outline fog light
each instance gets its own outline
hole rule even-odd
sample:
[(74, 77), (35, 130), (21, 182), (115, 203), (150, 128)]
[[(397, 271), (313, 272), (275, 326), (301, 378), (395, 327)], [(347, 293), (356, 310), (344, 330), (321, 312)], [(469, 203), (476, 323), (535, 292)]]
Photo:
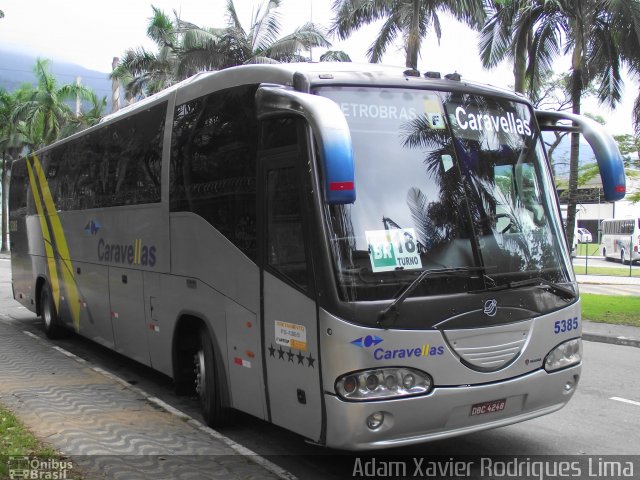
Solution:
[(578, 380), (578, 376), (574, 375), (572, 379), (566, 382), (563, 393), (568, 394), (572, 392), (575, 388), (577, 386)]
[(383, 424), (384, 420), (384, 413), (382, 412), (375, 412), (368, 417), (366, 422), (369, 429), (373, 430), (377, 429)]

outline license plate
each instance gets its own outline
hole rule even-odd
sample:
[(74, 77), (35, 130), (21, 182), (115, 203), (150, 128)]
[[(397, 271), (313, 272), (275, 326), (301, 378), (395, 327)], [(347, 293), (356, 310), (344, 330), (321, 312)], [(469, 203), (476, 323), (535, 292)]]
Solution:
[(470, 416), (473, 416), (499, 412), (505, 409), (506, 405), (506, 399), (500, 399), (496, 400), (474, 404), (471, 408)]

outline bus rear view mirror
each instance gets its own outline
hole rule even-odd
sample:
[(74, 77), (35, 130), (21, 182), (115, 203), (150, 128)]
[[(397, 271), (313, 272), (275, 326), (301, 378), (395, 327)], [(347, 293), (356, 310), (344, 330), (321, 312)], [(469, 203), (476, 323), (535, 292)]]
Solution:
[[(615, 201), (623, 199), (626, 192), (626, 184), (623, 159), (614, 140), (603, 128), (600, 124), (586, 117), (565, 112), (535, 110), (536, 117), (542, 131), (554, 131), (577, 132), (583, 135), (593, 150), (599, 169), (605, 198), (609, 201)], [(572, 121), (574, 126), (559, 125), (559, 121)]]
[(347, 122), (339, 106), (333, 101), (323, 97), (276, 87), (262, 86), (256, 93), (257, 114), (260, 120), (285, 113), (303, 116), (311, 127), (319, 147), (324, 177), (325, 200), (329, 204), (347, 204), (354, 203), (356, 198), (355, 185), (355, 175), (351, 136)]

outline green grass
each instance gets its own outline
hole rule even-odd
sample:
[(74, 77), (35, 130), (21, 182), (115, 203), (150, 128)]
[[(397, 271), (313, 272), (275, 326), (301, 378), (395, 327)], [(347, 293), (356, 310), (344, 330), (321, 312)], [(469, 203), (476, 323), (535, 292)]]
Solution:
[[(574, 265), (574, 270), (576, 274), (604, 275), (617, 276), (629, 276), (630, 271), (629, 266), (613, 267), (597, 267), (587, 266), (585, 269), (585, 266), (578, 266)], [(640, 269), (636, 264), (631, 269), (631, 276), (636, 277), (640, 277)]]
[(582, 314), (584, 319), (596, 322), (612, 324), (630, 325), (640, 327), (640, 297), (630, 296), (613, 296), (593, 294), (581, 294), (582, 306)]
[(30, 432), (23, 425), (10, 411), (0, 405), (0, 451), (3, 455), (16, 456), (27, 456), (32, 455), (53, 456), (57, 455), (56, 451), (44, 445)]
[(595, 243), (585, 244), (580, 242), (577, 247), (577, 255), (582, 256), (588, 255), (592, 256), (596, 255), (600, 255), (599, 248), (599, 244)]
[[(63, 459), (60, 454), (53, 449), (42, 442), (36, 437), (7, 409), (0, 405), (0, 479), (10, 478), (8, 461), (10, 456), (19, 457), (28, 457), (31, 459), (38, 458), (44, 461), (51, 459), (59, 460)], [(74, 464), (72, 469), (66, 470), (66, 478), (76, 480), (80, 480), (85, 478), (81, 470)], [(61, 471), (43, 469), (39, 471), (44, 475), (42, 478), (47, 478), (46, 475), (55, 473), (60, 474)]]

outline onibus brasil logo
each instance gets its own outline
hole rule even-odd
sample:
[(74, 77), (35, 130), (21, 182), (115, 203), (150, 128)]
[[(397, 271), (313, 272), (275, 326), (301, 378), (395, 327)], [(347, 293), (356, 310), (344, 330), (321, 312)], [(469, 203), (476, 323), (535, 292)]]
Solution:
[(19, 479), (56, 480), (63, 480), (69, 478), (69, 472), (73, 467), (73, 462), (66, 460), (47, 458), (49, 459), (24, 456), (9, 456), (7, 462), (10, 480)]

